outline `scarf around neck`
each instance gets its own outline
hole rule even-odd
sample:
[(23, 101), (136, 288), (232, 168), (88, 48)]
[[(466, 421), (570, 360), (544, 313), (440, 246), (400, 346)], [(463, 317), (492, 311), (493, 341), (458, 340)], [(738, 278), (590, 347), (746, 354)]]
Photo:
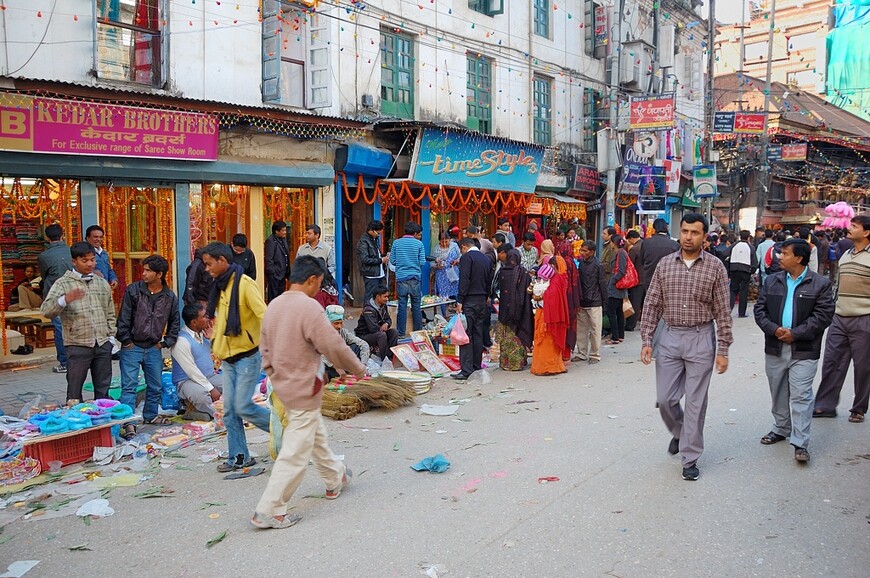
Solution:
[(207, 313), (209, 317), (213, 318), (215, 314), (220, 297), (221, 292), (227, 289), (231, 277), (233, 277), (233, 284), (231, 291), (224, 336), (237, 336), (241, 334), (241, 328), (239, 302), (239, 291), (240, 281), (243, 274), (243, 269), (237, 264), (231, 263), (228, 268), (223, 274), (216, 278), (210, 292), (207, 308)]

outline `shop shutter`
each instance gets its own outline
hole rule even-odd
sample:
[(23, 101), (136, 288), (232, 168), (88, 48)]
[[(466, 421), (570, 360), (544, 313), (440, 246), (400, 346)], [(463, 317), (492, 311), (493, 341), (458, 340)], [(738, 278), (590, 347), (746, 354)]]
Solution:
[(323, 108), (331, 106), (331, 97), (330, 84), (331, 74), (330, 61), (331, 57), (330, 50), (330, 18), (315, 12), (309, 14), (308, 28), (306, 37), (307, 45), (307, 76), (306, 83), (309, 88), (307, 98), (307, 108)]
[(279, 19), (281, 0), (262, 0), (262, 90), (263, 102), (275, 102), (280, 100), (280, 84), (281, 42), (282, 36), (280, 31), (282, 23)]

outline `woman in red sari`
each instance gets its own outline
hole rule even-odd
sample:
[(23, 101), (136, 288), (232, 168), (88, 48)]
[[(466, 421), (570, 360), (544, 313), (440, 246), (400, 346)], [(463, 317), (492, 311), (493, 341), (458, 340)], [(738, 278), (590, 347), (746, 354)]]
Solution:
[(566, 335), (566, 339), (565, 348), (563, 352), (563, 360), (568, 361), (573, 353), (577, 340), (577, 316), (580, 306), (582, 296), (579, 276), (579, 272), (574, 261), (574, 253), (573, 246), (571, 241), (566, 240), (559, 244), (557, 248), (557, 254), (561, 256), (564, 260), (566, 265), (567, 293), (567, 301), (569, 313), (569, 323)]
[(535, 310), (535, 330), (531, 372), (536, 375), (552, 375), (566, 372), (563, 360), (565, 353), (566, 336), (569, 323), (569, 312), (567, 298), (567, 269), (565, 259), (558, 255), (551, 258), (548, 267), (541, 267), (546, 275), (553, 273), (538, 305), (543, 305)]

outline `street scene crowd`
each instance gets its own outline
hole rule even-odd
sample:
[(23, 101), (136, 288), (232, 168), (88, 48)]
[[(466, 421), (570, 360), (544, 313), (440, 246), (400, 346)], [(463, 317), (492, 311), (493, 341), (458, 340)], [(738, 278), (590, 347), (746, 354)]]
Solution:
[[(170, 423), (159, 411), (164, 352), (168, 351), (184, 419), (210, 421), (220, 401), (227, 440), (227, 459), (217, 466), (218, 472), (232, 472), (253, 466), (245, 436), (245, 423), (280, 437), (280, 448), (267, 485), (250, 521), (257, 528), (288, 528), (301, 520), (287, 509), (311, 459), (326, 487), (326, 499), (339, 498), (352, 474), (330, 449), (320, 408), (325, 384), (348, 373), (362, 379), (376, 367), (397, 361), (392, 348), (423, 327), (422, 298), (424, 264), (431, 263), (442, 315), (461, 325), (467, 337), (459, 346), (459, 369), (449, 377), (461, 384), (490, 364), (508, 372), (525, 371), (542, 376), (577, 373), (602, 361), (602, 347), (622, 347), (626, 332), (640, 331), (642, 363), (655, 365), (656, 403), (670, 438), (668, 453), (681, 456), (683, 480), (698, 480), (711, 372), (729, 369), (729, 346), (742, 336), (733, 334), (732, 316), (753, 317), (764, 335), (764, 362), (770, 390), (773, 425), (759, 440), (765, 446), (788, 440), (798, 463), (808, 463), (812, 418), (834, 418), (849, 367), (854, 364), (854, 396), (847, 420), (858, 425), (866, 419), (870, 388), (870, 215), (855, 215), (844, 230), (764, 230), (712, 234), (704, 214), (685, 213), (672, 239), (667, 221), (655, 219), (649, 231), (602, 229), (599, 246), (575, 223), (567, 222), (545, 235), (533, 219), (522, 233), (512, 231), (510, 221), (501, 218), (495, 232), (453, 226), (440, 236), (437, 254), (427, 256), (419, 223), (409, 222), (386, 251), (381, 221), (369, 222), (355, 249), (365, 284), (365, 303), (354, 332), (343, 328), (345, 316), (334, 281), (335, 255), (316, 224), (306, 226), (306, 243), (290, 258), (286, 223), (276, 222), (265, 246), (266, 296), (256, 284), (257, 266), (244, 234), (235, 236), (231, 245), (213, 242), (197, 250), (179, 299), (167, 284), (168, 261), (157, 253), (142, 260), (141, 280), (126, 287), (117, 315), (110, 289), (118, 282), (102, 244), (103, 229), (97, 224), (88, 228), (84, 240), (67, 245), (60, 225), (45, 227), (50, 244), (39, 258), (39, 281), (31, 274), (17, 291), (19, 308), (36, 307), (55, 324), (56, 372), (66, 374), (68, 407), (82, 401), (84, 381), (90, 373), (95, 399), (108, 398), (113, 355), (120, 357), (121, 403), (135, 409), (140, 370), (146, 382), (142, 420), (156, 427)], [(271, 409), (253, 401), (264, 371), (274, 392)], [(398, 305), (394, 324), (388, 310), (391, 277)], [(138, 433), (131, 422), (120, 433), (127, 440)], [(275, 411), (281, 415), (276, 435)]]

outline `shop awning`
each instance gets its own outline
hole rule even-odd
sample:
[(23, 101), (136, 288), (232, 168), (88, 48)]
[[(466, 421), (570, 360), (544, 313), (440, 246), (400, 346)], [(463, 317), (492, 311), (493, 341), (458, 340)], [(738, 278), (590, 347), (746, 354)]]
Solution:
[(549, 192), (544, 192), (536, 191), (535, 196), (542, 198), (546, 198), (555, 200), (561, 203), (574, 204), (587, 204), (587, 202), (579, 199), (555, 193)]
[(328, 186), (333, 183), (335, 174), (333, 169), (329, 164), (303, 161), (286, 161), (280, 164), (249, 163), (228, 160), (208, 161), (181, 161), (133, 158), (110, 158), (85, 156), (20, 153), (0, 153), (0, 167), (3, 175), (16, 176), (32, 176), (62, 178), (88, 178), (101, 180), (130, 181), (146, 180), (161, 182), (219, 182), (246, 185), (281, 186), (286, 187), (311, 187)]

